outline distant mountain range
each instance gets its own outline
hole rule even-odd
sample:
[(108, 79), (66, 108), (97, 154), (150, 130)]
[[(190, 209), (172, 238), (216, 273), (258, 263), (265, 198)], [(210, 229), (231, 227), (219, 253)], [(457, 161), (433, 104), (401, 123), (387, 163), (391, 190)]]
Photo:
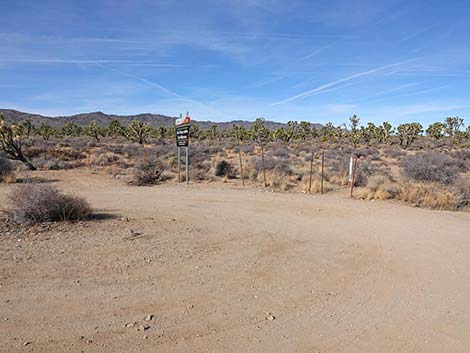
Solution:
[[(67, 116), (61, 116), (53, 117), (30, 113), (27, 113), (9, 109), (0, 109), (0, 113), (4, 116), (8, 123), (18, 123), (25, 120), (29, 120), (33, 125), (37, 127), (44, 123), (56, 128), (62, 126), (68, 122), (72, 122), (78, 125), (83, 126), (87, 125), (91, 122), (95, 122), (100, 125), (104, 126), (115, 120), (120, 121), (122, 125), (126, 125), (135, 120), (141, 121), (152, 126), (162, 126), (169, 127), (174, 126), (175, 121), (175, 117), (149, 113), (133, 115), (122, 115), (106, 114), (102, 112), (93, 112)], [(237, 120), (225, 122), (197, 121), (193, 119), (203, 130), (215, 125), (220, 129), (230, 128), (233, 124), (250, 128), (253, 122), (242, 120)], [(267, 120), (265, 124), (268, 128), (273, 129), (286, 126), (286, 124)], [(313, 124), (313, 126), (321, 126), (318, 124)]]

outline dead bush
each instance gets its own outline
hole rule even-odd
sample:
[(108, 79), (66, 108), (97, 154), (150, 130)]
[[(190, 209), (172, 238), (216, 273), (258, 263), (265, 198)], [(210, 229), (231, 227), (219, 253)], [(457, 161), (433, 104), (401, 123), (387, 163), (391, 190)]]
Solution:
[(32, 224), (45, 222), (66, 221), (76, 221), (86, 219), (91, 213), (91, 209), (87, 201), (83, 198), (72, 195), (67, 195), (62, 193), (55, 187), (45, 184), (24, 184), (14, 189), (8, 196), (11, 207), (9, 211), (17, 223), (26, 224)]
[(401, 171), (404, 176), (415, 181), (424, 181), (437, 182), (445, 184), (452, 184), (456, 179), (460, 171), (463, 171), (464, 166), (457, 160), (452, 158), (448, 155), (434, 152), (425, 152), (410, 156), (409, 156), (402, 160), (400, 164)]
[(149, 160), (145, 162), (139, 162), (135, 165), (133, 169), (134, 173), (133, 172), (133, 177), (130, 183), (137, 186), (144, 186), (157, 184), (161, 180), (161, 176), (164, 170), (164, 166), (160, 161), (154, 160)]
[(107, 152), (100, 154), (93, 158), (93, 165), (100, 166), (108, 166), (117, 164), (117, 162), (121, 160), (121, 156), (115, 153), (111, 152)]

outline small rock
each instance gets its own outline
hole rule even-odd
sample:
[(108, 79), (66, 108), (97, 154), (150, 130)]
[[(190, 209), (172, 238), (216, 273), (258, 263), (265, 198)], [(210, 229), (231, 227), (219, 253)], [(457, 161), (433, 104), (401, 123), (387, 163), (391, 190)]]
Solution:
[(33, 342), (27, 341), (23, 343), (23, 346), (26, 346), (32, 343)]
[(144, 340), (148, 338), (148, 336), (144, 335), (143, 338)]
[(266, 319), (271, 321), (275, 320), (275, 316), (271, 315), (269, 315)]
[(150, 314), (148, 315), (143, 319), (146, 321), (151, 321), (154, 317), (154, 315)]
[(187, 304), (186, 309), (190, 309), (194, 308), (194, 305), (192, 304), (189, 305), (188, 306)]
[(142, 234), (141, 232), (135, 231), (131, 229), (129, 231), (129, 235), (134, 236), (138, 236)]
[(127, 217), (122, 217), (121, 220), (122, 221), (128, 222), (129, 220), (129, 218)]
[(145, 331), (149, 329), (150, 329), (151, 326), (149, 325), (142, 325), (138, 327), (137, 330), (138, 331)]
[(128, 323), (124, 326), (127, 328), (131, 328), (134, 327), (136, 323), (135, 322), (133, 323)]

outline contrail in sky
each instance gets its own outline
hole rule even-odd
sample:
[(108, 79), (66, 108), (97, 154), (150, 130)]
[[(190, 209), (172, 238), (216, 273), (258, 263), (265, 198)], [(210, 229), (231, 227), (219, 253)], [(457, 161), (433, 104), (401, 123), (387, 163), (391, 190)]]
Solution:
[(118, 70), (114, 68), (103, 66), (122, 75), (135, 79), (152, 86), (157, 87), (161, 91), (165, 93), (170, 96), (183, 100), (194, 103), (209, 109), (219, 114), (221, 112), (211, 106), (199, 101), (192, 98), (181, 95), (155, 82), (142, 77), (131, 74)]
[(416, 59), (409, 60), (380, 67), (370, 70), (352, 75), (320, 86), (316, 88), (302, 93), (288, 98), (271, 104), (274, 105), (278, 105), (282, 104), (302, 98), (313, 95), (333, 86), (337, 85), (337, 84), (349, 81), (357, 78), (362, 77), (381, 71), (391, 68), (399, 66)]

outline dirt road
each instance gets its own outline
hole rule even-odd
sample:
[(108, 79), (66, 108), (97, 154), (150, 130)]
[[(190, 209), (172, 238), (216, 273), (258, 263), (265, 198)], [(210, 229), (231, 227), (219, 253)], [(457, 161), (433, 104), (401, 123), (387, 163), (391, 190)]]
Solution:
[[(80, 224), (39, 227), (20, 234), (0, 235), (0, 352), (323, 352), (394, 353), (470, 352), (470, 214), (424, 210), (394, 203), (350, 200), (340, 193), (321, 196), (270, 193), (262, 190), (242, 190), (225, 185), (129, 187), (109, 176), (93, 175), (86, 170), (42, 174), (60, 188), (85, 196), (101, 215), (101, 219)], [(9, 186), (1, 185), (0, 203), (4, 203)]]

